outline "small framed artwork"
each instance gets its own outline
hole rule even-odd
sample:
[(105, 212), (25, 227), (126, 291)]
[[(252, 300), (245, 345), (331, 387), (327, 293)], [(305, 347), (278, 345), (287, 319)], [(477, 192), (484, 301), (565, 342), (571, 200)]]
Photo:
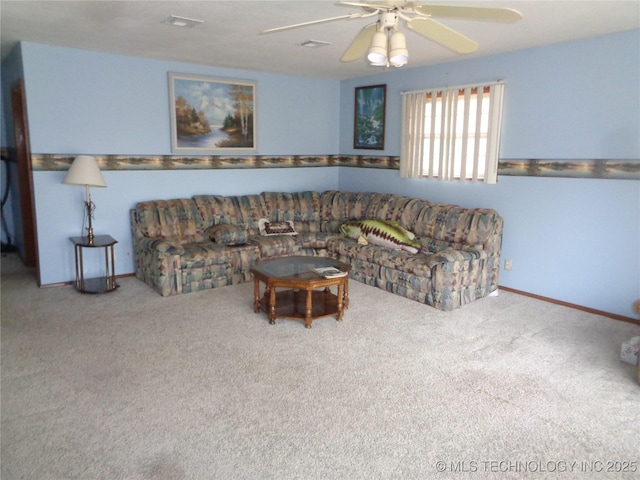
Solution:
[(354, 123), (354, 149), (371, 149), (384, 150), (385, 126), (386, 90), (386, 84), (355, 88)]
[(169, 73), (172, 152), (179, 153), (203, 154), (220, 151), (230, 151), (239, 152), (256, 150), (256, 85), (254, 81), (224, 79)]

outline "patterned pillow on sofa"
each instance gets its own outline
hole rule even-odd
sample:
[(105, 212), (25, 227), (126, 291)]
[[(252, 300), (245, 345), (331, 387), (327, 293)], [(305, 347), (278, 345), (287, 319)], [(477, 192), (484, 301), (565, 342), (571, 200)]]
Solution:
[(224, 224), (211, 227), (207, 230), (210, 239), (216, 243), (232, 246), (233, 245), (239, 245), (247, 243), (248, 239), (248, 230), (243, 226), (228, 224)]
[(260, 234), (264, 236), (275, 235), (297, 235), (297, 231), (295, 230), (293, 222), (288, 220), (275, 222), (269, 220), (265, 218), (261, 218), (259, 221)]

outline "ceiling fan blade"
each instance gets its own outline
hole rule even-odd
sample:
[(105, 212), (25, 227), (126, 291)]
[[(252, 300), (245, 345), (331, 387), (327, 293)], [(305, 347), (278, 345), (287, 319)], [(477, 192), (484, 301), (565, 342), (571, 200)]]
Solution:
[(477, 20), (507, 23), (512, 23), (522, 19), (522, 14), (515, 10), (507, 8), (476, 7), (466, 6), (428, 5), (427, 5), (415, 7), (417, 13), (434, 17), (440, 17)]
[(395, 8), (391, 5), (389, 6), (383, 5), (379, 5), (374, 3), (362, 2), (342, 1), (338, 1), (335, 5), (346, 6), (350, 6), (361, 7), (368, 10), (383, 10), (381, 9), (388, 10)]
[(464, 54), (474, 52), (478, 47), (478, 43), (434, 20), (430, 18), (422, 18), (418, 17), (410, 21), (406, 22), (408, 28), (422, 36), (432, 40), (458, 53)]
[(341, 59), (342, 62), (349, 62), (354, 61), (362, 57), (367, 50), (371, 42), (371, 40), (377, 29), (377, 22), (364, 26), (351, 43), (343, 55)]
[(350, 14), (334, 17), (311, 21), (286, 26), (271, 28), (263, 31), (259, 34), (265, 34), (277, 32), (311, 25), (334, 21), (336, 20), (345, 19), (359, 18), (363, 15), (359, 13), (353, 13), (355, 14)]

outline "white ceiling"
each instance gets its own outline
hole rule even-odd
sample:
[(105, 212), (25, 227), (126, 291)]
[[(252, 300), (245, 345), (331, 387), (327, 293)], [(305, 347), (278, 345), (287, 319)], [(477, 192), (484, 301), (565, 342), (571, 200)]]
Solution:
[[(188, 1), (62, 1), (0, 0), (1, 52), (3, 60), (18, 41), (24, 41), (164, 60), (323, 78), (344, 79), (382, 72), (380, 67), (369, 67), (363, 59), (343, 64), (340, 59), (356, 33), (372, 19), (341, 20), (260, 36), (261, 31), (269, 28), (358, 12), (359, 8), (336, 5), (333, 1), (290, 0), (286, 1)], [(479, 42), (480, 48), (472, 54), (459, 55), (407, 30), (406, 35), (410, 58), (408, 68), (495, 54), (526, 48), (601, 35), (640, 27), (640, 0), (570, 1), (513, 0), (509, 1), (459, 1), (436, 0), (421, 3), (509, 7), (522, 12), (523, 19), (513, 24), (501, 24), (477, 21), (438, 19), (444, 24)], [(173, 27), (161, 22), (171, 14), (205, 21), (192, 29)], [(300, 47), (301, 43), (310, 39), (331, 42), (330, 46), (315, 49)]]

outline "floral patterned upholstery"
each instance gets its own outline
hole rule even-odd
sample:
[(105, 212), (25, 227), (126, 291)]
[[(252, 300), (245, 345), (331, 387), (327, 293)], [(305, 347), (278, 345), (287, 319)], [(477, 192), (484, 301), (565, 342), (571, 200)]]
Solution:
[(160, 200), (140, 203), (136, 206), (137, 222), (141, 230), (142, 235), (146, 237), (159, 237), (163, 238), (174, 237), (178, 237), (201, 234), (203, 230), (204, 220), (199, 210), (193, 201), (188, 199), (176, 199), (172, 200)]
[(274, 221), (293, 221), (295, 230), (300, 233), (315, 232), (320, 232), (320, 193), (311, 191), (286, 193), (282, 192), (264, 192), (265, 204), (269, 213), (269, 220)]
[[(498, 287), (503, 219), (492, 209), (472, 209), (393, 194), (366, 192), (347, 192), (332, 190), (321, 193), (312, 191), (294, 192), (264, 192), (260, 194), (239, 196), (197, 195), (190, 199), (161, 200), (138, 203), (130, 215), (136, 264), (136, 276), (164, 296), (185, 293), (248, 281), (251, 277), (250, 270), (261, 259), (277, 256), (298, 255), (330, 256), (352, 265), (351, 278), (444, 310), (450, 310), (488, 295)], [(419, 255), (372, 245), (363, 245), (340, 234), (339, 226), (346, 221), (367, 218), (395, 221), (414, 233), (417, 239), (431, 254)], [(272, 221), (292, 221), (298, 234), (294, 236), (260, 236), (259, 223), (262, 218)]]

